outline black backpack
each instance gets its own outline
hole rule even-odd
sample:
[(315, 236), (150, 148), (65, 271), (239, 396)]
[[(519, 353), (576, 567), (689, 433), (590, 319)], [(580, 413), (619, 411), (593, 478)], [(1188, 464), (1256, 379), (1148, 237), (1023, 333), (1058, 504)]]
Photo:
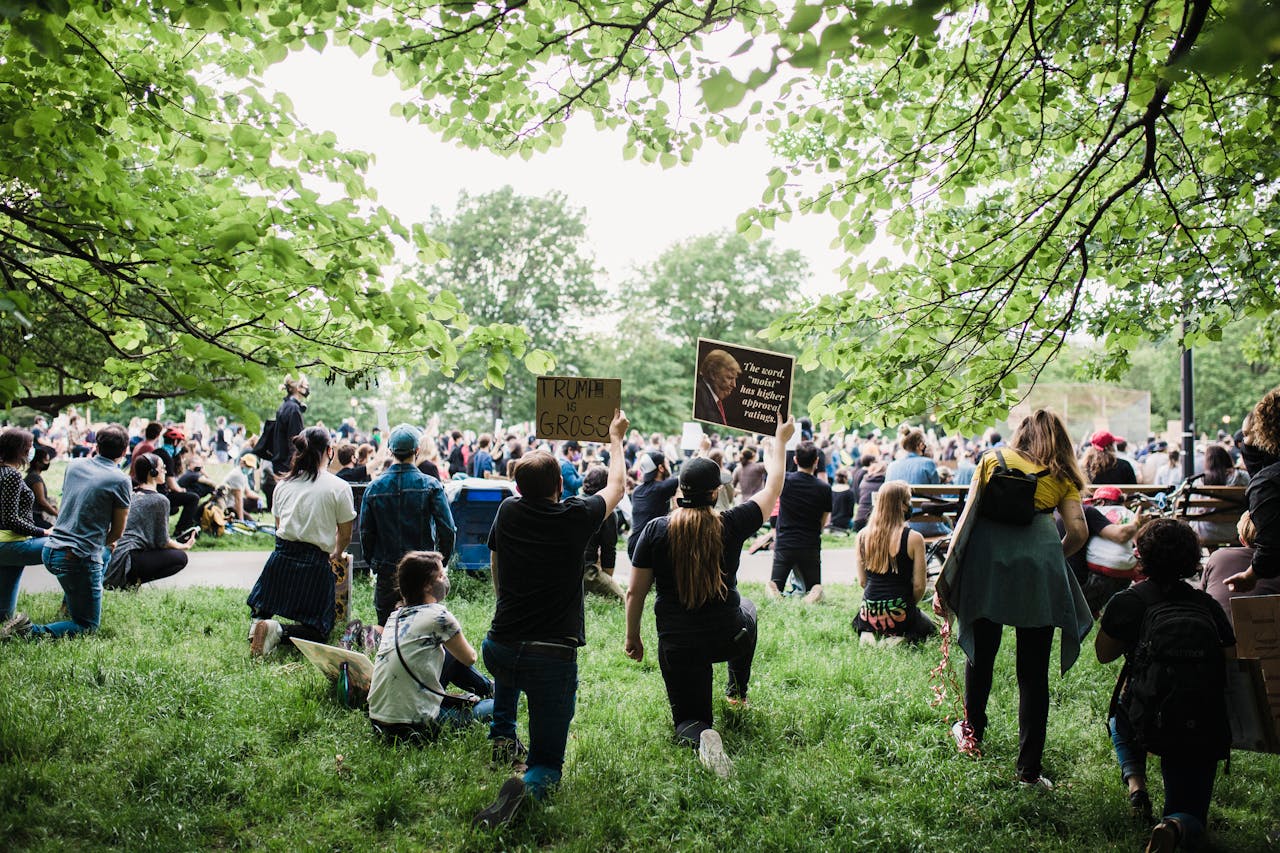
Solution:
[(1226, 665), (1218, 628), (1208, 606), (1215, 606), (1196, 595), (1172, 596), (1149, 580), (1133, 588), (1147, 604), (1136, 647), (1122, 671), (1113, 698), (1126, 713), (1138, 743), (1154, 754), (1221, 758), (1229, 755), (1231, 738), (1226, 706)]
[(983, 489), (979, 510), (982, 517), (1005, 524), (1030, 525), (1036, 514), (1034, 499), (1039, 477), (1044, 476), (1048, 471), (1042, 471), (1036, 474), (1028, 474), (1008, 467), (1001, 451), (996, 450), (997, 466)]
[(262, 461), (274, 462), (274, 454), (276, 427), (276, 419), (268, 419), (263, 424), (261, 434), (251, 451)]

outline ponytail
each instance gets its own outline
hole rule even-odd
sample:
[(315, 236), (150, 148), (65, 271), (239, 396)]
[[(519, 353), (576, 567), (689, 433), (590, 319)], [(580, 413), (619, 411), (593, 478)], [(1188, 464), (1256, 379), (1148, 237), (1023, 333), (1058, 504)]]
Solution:
[(724, 598), (728, 591), (721, 572), (721, 560), (723, 553), (722, 525), (719, 516), (706, 506), (695, 508), (678, 508), (671, 514), (668, 529), (669, 550), (673, 565), (679, 600), (686, 609), (693, 610), (701, 607), (713, 598)]
[(294, 449), (290, 464), (290, 472), (287, 479), (300, 479), (315, 480), (323, 466), (323, 458), (329, 447), (329, 436), (327, 430), (319, 427), (310, 427), (292, 438)]

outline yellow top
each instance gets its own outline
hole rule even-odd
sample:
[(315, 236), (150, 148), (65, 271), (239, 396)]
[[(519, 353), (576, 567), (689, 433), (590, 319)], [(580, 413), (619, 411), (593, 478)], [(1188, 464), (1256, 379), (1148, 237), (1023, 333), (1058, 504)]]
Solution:
[(18, 533), (8, 530), (0, 530), (0, 542), (10, 543), (25, 541), (33, 537), (26, 534)]
[[(1037, 510), (1044, 510), (1056, 507), (1065, 499), (1080, 500), (1081, 496), (1078, 488), (1069, 481), (1046, 474), (1038, 479), (1034, 502)], [(1033, 463), (1015, 451), (1006, 447), (999, 448), (1008, 467), (1029, 474), (1035, 474), (1045, 470), (1046, 466)], [(995, 451), (991, 450), (983, 454), (981, 462), (975, 475), (975, 482), (986, 483), (997, 468), (998, 462)]]

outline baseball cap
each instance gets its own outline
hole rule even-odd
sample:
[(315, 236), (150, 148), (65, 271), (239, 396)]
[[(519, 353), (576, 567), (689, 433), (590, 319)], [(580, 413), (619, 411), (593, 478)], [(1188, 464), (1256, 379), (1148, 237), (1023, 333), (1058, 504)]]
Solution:
[(258, 466), (258, 457), (252, 453), (245, 453), (240, 458), (240, 464), (246, 467), (256, 469)]
[(1090, 444), (1099, 449), (1105, 449), (1117, 443), (1118, 438), (1106, 430), (1099, 430), (1093, 434), (1090, 440)]
[(388, 441), (388, 448), (393, 453), (409, 453), (417, 450), (421, 436), (420, 429), (408, 424), (398, 424), (391, 431)]
[(677, 502), (679, 506), (688, 508), (709, 506), (714, 502), (711, 498), (711, 493), (721, 485), (720, 467), (709, 459), (702, 457), (695, 457), (684, 464), (679, 477), (680, 488), (683, 495)]
[(638, 469), (645, 480), (650, 480), (660, 466), (665, 463), (665, 458), (661, 453), (654, 451), (647, 451), (639, 455), (638, 462)]
[(1091, 495), (1092, 500), (1097, 501), (1122, 501), (1124, 497), (1123, 492), (1118, 488), (1114, 486), (1101, 486), (1094, 489)]

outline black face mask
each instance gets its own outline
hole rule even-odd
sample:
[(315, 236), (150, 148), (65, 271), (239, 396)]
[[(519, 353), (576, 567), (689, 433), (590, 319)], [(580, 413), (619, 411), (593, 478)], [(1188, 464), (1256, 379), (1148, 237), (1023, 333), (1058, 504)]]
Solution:
[(304, 398), (309, 397), (310, 393), (310, 387), (305, 387), (300, 389), (300, 393)]
[(904, 511), (904, 521), (909, 521), (913, 515), (911, 507), (907, 507)]

